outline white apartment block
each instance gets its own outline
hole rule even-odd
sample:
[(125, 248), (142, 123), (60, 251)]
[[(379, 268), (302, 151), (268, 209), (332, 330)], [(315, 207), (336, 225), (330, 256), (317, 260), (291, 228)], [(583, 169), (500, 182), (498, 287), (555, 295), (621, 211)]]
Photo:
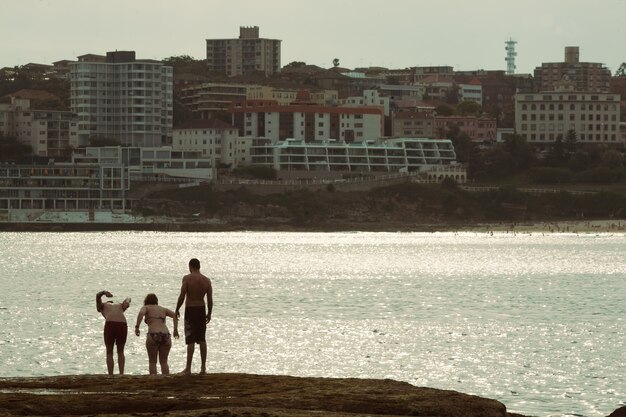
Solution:
[(249, 140), (239, 137), (237, 128), (215, 119), (209, 119), (190, 122), (189, 124), (174, 129), (172, 146), (174, 150), (185, 151), (194, 151), (199, 153), (202, 157), (207, 158), (211, 161), (211, 165), (215, 167), (226, 166), (234, 168), (240, 165), (246, 165), (250, 162)]
[(559, 137), (564, 141), (570, 131), (576, 132), (576, 140), (580, 143), (591, 143), (616, 144), (620, 143), (619, 129), (620, 119), (620, 96), (616, 94), (596, 93), (587, 93), (571, 91), (556, 91), (532, 94), (528, 93), (518, 93), (515, 98), (516, 133), (524, 136), (529, 143), (552, 143)]
[(78, 147), (78, 121), (76, 115), (68, 111), (41, 110), (31, 109), (31, 99), (11, 97), (11, 103), (0, 103), (0, 136), (13, 136), (23, 143), (31, 145), (34, 154), (40, 156), (55, 157), (67, 155), (68, 149)]
[(125, 167), (132, 179), (140, 180), (149, 177), (172, 177), (210, 180), (214, 178), (213, 172), (214, 168), (209, 159), (202, 156), (198, 151), (182, 151), (174, 150), (171, 146), (159, 147), (135, 147), (105, 146), (103, 147), (88, 147), (77, 150), (72, 156), (72, 163), (77, 164), (83, 164), (87, 163), (107, 166), (118, 165)]
[(241, 103), (233, 103), (230, 110), (233, 120), (233, 124), (239, 131), (239, 135), (243, 137), (263, 137), (275, 141), (293, 138), (308, 141), (331, 139), (344, 140), (348, 142), (381, 137), (384, 131), (384, 115), (381, 107), (331, 107), (314, 105), (298, 104), (282, 106), (272, 100), (252, 100)]
[(170, 144), (172, 139), (173, 103), (173, 67), (165, 66), (159, 61), (135, 59), (135, 51), (118, 51), (107, 53), (106, 59), (95, 55), (84, 55), (76, 62), (70, 63), (71, 99), (71, 108), (79, 117), (79, 146), (87, 146), (92, 137), (103, 137), (118, 140), (122, 145), (139, 146), (158, 146)]
[(389, 97), (381, 96), (378, 90), (364, 90), (362, 96), (349, 97), (343, 100), (340, 100), (340, 105), (347, 107), (351, 107), (374, 106), (383, 108), (385, 116), (390, 116), (390, 101)]
[(240, 27), (240, 35), (238, 39), (206, 39), (207, 63), (209, 70), (232, 76), (248, 74), (261, 73), (268, 75), (279, 72), (281, 67), (281, 40), (259, 38), (259, 26), (252, 27)]
[(217, 113), (223, 111), (228, 111), (230, 104), (237, 101), (250, 100), (274, 100), (280, 105), (289, 105), (295, 102), (304, 102), (322, 105), (335, 105), (338, 100), (338, 92), (334, 90), (328, 90), (312, 91), (295, 89), (279, 88), (268, 86), (249, 84), (205, 83), (181, 89), (180, 93), (182, 102), (200, 119), (209, 119)]
[(459, 101), (471, 101), (476, 103), (482, 106), (483, 101), (482, 98), (482, 85), (479, 83), (474, 84), (471, 83), (467, 84), (458, 84), (459, 92)]
[(452, 142), (448, 140), (438, 140), (422, 138), (394, 138), (383, 140), (368, 140), (349, 143), (343, 141), (327, 140), (310, 142), (294, 139), (273, 143), (269, 141), (255, 140), (252, 150), (254, 164), (270, 165), (278, 171), (343, 172), (371, 173), (409, 172), (426, 170), (433, 166), (449, 165), (456, 163), (456, 156)]

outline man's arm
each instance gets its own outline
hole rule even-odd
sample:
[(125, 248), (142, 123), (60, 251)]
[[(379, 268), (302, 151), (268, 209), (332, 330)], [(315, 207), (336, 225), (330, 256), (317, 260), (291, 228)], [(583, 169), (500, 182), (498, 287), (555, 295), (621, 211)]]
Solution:
[(172, 311), (168, 309), (166, 309), (166, 315), (173, 318), (174, 328), (173, 334), (174, 338), (178, 338), (179, 337), (178, 326), (178, 318), (175, 312)]
[(209, 279), (209, 283), (206, 295), (207, 299), (207, 310), (206, 323), (208, 324), (211, 320), (212, 310), (213, 306), (212, 287), (210, 280)]
[(104, 294), (105, 295), (108, 297), (112, 297), (112, 294), (108, 291), (104, 290), (99, 292), (96, 294), (96, 307), (98, 312), (102, 312), (103, 308), (103, 304), (101, 298)]
[(177, 317), (181, 316), (180, 315), (179, 310), (185, 300), (186, 295), (187, 291), (187, 281), (184, 277), (183, 279), (179, 297), (178, 298), (176, 307), (175, 312)]

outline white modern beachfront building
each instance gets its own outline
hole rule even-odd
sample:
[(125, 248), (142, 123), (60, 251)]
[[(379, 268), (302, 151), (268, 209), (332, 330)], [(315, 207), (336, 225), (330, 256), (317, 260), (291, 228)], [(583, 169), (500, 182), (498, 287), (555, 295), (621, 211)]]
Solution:
[(109, 146), (105, 147), (88, 147), (79, 150), (73, 154), (72, 159), (73, 163), (119, 164), (127, 167), (130, 176), (138, 179), (157, 178), (162, 179), (166, 177), (202, 180), (208, 181), (214, 179), (214, 167), (211, 163), (211, 159), (202, 156), (201, 152), (175, 150), (170, 147), (132, 147)]
[(126, 194), (130, 187), (130, 181), (127, 171), (122, 164), (53, 164), (44, 166), (38, 165), (29, 166), (23, 165), (0, 165), (0, 220), (8, 220), (10, 210), (29, 210), (35, 214), (49, 210), (60, 210), (64, 211), (81, 210), (126, 210), (127, 206)]
[(342, 141), (328, 140), (307, 142), (303, 140), (291, 139), (274, 143), (266, 139), (254, 139), (251, 149), (252, 164), (272, 166), (276, 170), (283, 173), (294, 172), (296, 176), (321, 176), (328, 177), (351, 173), (360, 174), (378, 174), (398, 172), (412, 172), (424, 170), (437, 165), (448, 165), (456, 162), (456, 155), (451, 141), (420, 138), (393, 138), (378, 140), (371, 140), (349, 143)]

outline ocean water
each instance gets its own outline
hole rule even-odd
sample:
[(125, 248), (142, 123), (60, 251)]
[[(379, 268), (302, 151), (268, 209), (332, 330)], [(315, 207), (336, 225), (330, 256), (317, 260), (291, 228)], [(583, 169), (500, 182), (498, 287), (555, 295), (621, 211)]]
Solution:
[[(208, 332), (208, 371), (331, 377), (390, 378), (421, 386), (453, 390), (498, 399), (512, 412), (541, 416), (605, 416), (626, 402), (625, 328), (626, 310), (626, 234), (612, 234), (410, 233), (201, 233), (97, 232), (89, 233), (0, 233), (0, 377), (106, 373), (102, 331), (104, 320), (95, 310), (95, 293), (107, 288), (118, 302), (129, 295), (133, 300), (126, 316), (132, 327), (145, 294), (155, 292), (161, 304), (173, 309), (189, 258), (200, 258), (203, 272), (213, 280), (215, 306)], [(147, 364), (144, 341), (130, 332), (126, 350), (126, 373), (147, 374)], [(169, 360), (173, 373), (183, 369), (185, 357), (184, 341), (175, 341)], [(195, 353), (194, 370), (198, 371), (199, 353)]]

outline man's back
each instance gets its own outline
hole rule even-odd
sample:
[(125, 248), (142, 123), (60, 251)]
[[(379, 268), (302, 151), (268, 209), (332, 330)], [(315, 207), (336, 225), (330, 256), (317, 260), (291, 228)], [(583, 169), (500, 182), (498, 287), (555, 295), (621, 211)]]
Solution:
[(212, 290), (211, 281), (207, 277), (200, 273), (195, 271), (183, 277), (183, 284), (186, 288), (186, 297), (185, 306), (205, 306), (204, 297), (208, 294), (210, 297)]

